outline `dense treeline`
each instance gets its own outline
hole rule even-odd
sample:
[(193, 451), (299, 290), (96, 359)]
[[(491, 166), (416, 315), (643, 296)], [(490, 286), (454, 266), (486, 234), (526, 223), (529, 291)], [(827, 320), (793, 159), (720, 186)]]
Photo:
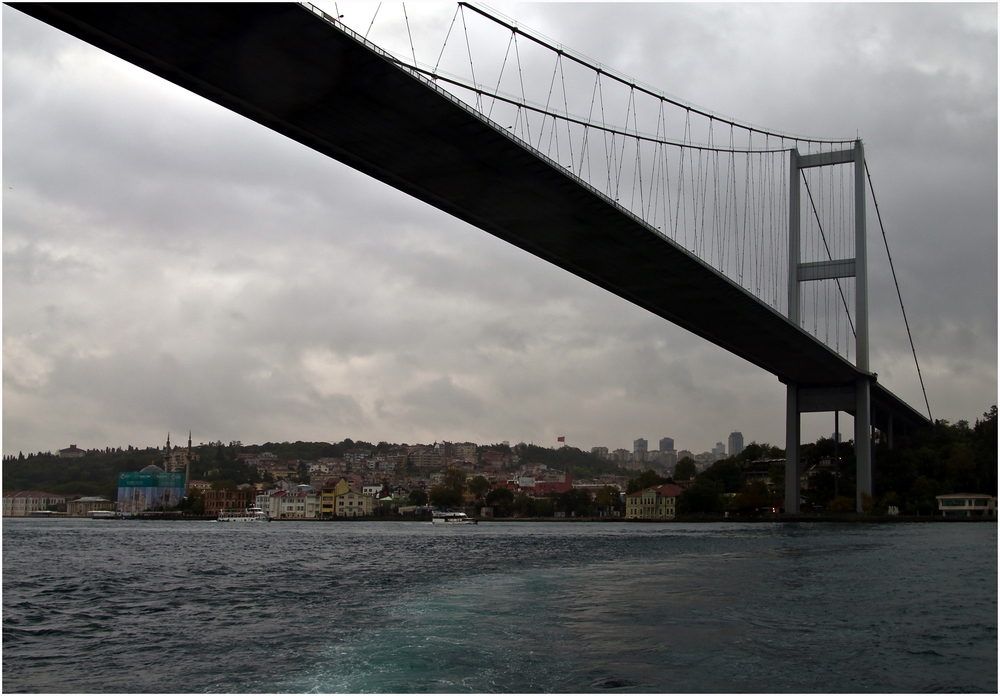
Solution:
[[(626, 476), (632, 472), (621, 468), (615, 463), (601, 458), (593, 454), (574, 447), (565, 446), (553, 449), (522, 443), (513, 448), (513, 452), (520, 457), (519, 465), (528, 464), (544, 464), (554, 469), (564, 471), (570, 474), (574, 480), (584, 478), (596, 478), (602, 475), (607, 474)], [(502, 446), (493, 446), (492, 449), (502, 450)]]
[[(909, 441), (891, 450), (885, 441), (875, 442), (873, 471), (873, 495), (867, 503), (867, 511), (883, 515), (892, 505), (903, 515), (931, 515), (938, 511), (936, 496), (951, 493), (979, 493), (997, 496), (997, 406), (993, 407), (971, 427), (965, 420), (953, 425), (944, 420), (936, 421), (933, 427), (913, 434)], [(770, 467), (767, 472), (772, 486), (759, 482), (745, 484), (741, 466), (746, 462), (784, 458), (784, 452), (778, 448), (752, 443), (741, 454), (718, 461), (696, 477), (694, 484), (679, 497), (677, 505), (678, 514), (756, 514), (762, 509), (784, 507), (785, 462)], [(835, 443), (833, 439), (822, 438), (816, 442), (802, 447), (802, 472), (813, 470), (807, 488), (802, 489), (803, 511), (852, 512), (856, 510), (856, 463), (853, 442)], [(653, 485), (668, 481), (648, 471), (643, 481), (636, 480), (629, 485)], [(825, 458), (839, 462), (835, 468), (813, 468)]]

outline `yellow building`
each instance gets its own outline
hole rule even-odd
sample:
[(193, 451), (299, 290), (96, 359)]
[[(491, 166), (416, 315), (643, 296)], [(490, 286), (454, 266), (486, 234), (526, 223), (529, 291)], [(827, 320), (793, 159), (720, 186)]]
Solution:
[(320, 518), (327, 519), (337, 516), (337, 511), (336, 498), (341, 495), (348, 493), (350, 490), (349, 482), (342, 477), (339, 482), (333, 487), (323, 487), (320, 492)]
[(682, 491), (680, 487), (670, 484), (663, 485), (649, 488), (626, 496), (626, 519), (635, 519), (669, 520), (674, 518), (676, 514), (676, 500)]
[(335, 504), (336, 516), (341, 517), (355, 517), (368, 516), (373, 513), (373, 500), (372, 496), (350, 491), (345, 493), (340, 494), (335, 497)]

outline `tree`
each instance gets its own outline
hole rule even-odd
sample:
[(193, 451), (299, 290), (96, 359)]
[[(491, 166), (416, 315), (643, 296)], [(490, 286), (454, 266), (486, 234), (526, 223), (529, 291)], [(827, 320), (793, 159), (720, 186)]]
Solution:
[(722, 495), (722, 485), (716, 481), (702, 476), (697, 478), (694, 484), (686, 490), (677, 498), (677, 515), (696, 514), (715, 514), (722, 513), (724, 509), (724, 501)]
[(846, 496), (838, 496), (832, 500), (827, 504), (826, 509), (831, 512), (853, 512), (856, 507), (856, 503), (854, 499)]
[(714, 463), (704, 472), (698, 476), (699, 480), (703, 478), (715, 481), (721, 486), (722, 492), (729, 493), (738, 493), (743, 487), (742, 469), (735, 459), (729, 458), (720, 460)]
[(588, 516), (592, 513), (593, 505), (593, 501), (590, 495), (586, 490), (580, 489), (571, 489), (559, 495), (554, 499), (554, 507), (570, 516)]
[(472, 478), (467, 485), (469, 492), (473, 494), (477, 500), (482, 500), (485, 495), (489, 492), (491, 486), (488, 480), (483, 475), (477, 475)]
[(499, 487), (493, 489), (486, 495), (485, 499), (486, 505), (494, 507), (494, 514), (501, 513), (497, 516), (503, 516), (510, 513), (515, 499), (513, 492), (505, 488)]
[(308, 484), (310, 480), (307, 463), (303, 461), (299, 461), (297, 467), (297, 471), (295, 479), (294, 479), (297, 483)]
[(455, 493), (461, 498), (464, 492), (466, 479), (466, 475), (463, 470), (455, 467), (450, 467), (444, 473), (442, 484)]
[(665, 483), (672, 483), (673, 480), (662, 477), (653, 470), (649, 469), (634, 479), (630, 479), (627, 486), (627, 494), (635, 493), (646, 489), (652, 487), (661, 485)]
[(533, 517), (538, 515), (536, 511), (537, 505), (535, 499), (522, 492), (517, 497), (513, 502), (511, 506), (511, 510), (515, 515), (523, 517)]
[(620, 492), (615, 486), (607, 485), (598, 491), (596, 497), (596, 505), (601, 508), (607, 511), (612, 510), (620, 510), (623, 506)]
[(460, 506), (463, 502), (462, 494), (449, 487), (443, 482), (432, 487), (429, 492), (429, 500), (431, 505), (440, 508), (455, 507)]
[(409, 491), (408, 498), (411, 503), (416, 506), (423, 506), (427, 504), (428, 500), (428, 496), (426, 491), (420, 488), (416, 488)]
[(677, 481), (685, 481), (695, 477), (697, 473), (697, 467), (695, 461), (689, 457), (684, 457), (675, 464), (673, 478)]
[(772, 497), (767, 488), (766, 484), (761, 481), (755, 481), (748, 484), (740, 493), (736, 495), (733, 501), (733, 508), (737, 511), (743, 514), (749, 514), (754, 512), (761, 508), (768, 507), (773, 507), (772, 502)]

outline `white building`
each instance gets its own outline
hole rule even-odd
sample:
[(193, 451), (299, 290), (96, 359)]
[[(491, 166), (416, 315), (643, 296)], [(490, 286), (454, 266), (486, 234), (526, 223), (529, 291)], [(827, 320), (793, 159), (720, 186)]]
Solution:
[(38, 491), (24, 491), (15, 493), (7, 493), (3, 495), (3, 517), (25, 517), (36, 511), (47, 511), (49, 507), (61, 505), (66, 503), (66, 497)]
[(947, 517), (980, 517), (997, 518), (997, 498), (984, 494), (956, 493), (936, 496), (940, 512)]

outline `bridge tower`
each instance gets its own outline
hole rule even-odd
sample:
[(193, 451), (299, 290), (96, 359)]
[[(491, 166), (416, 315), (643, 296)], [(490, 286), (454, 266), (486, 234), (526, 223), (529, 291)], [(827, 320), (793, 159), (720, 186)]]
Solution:
[[(854, 383), (804, 387), (792, 382), (787, 382), (786, 425), (785, 514), (799, 513), (800, 489), (800, 445), (801, 413), (846, 411), (855, 417), (854, 436), (857, 471), (856, 510), (862, 512), (863, 494), (872, 495), (871, 387), (875, 377), (869, 370), (869, 354), (864, 150), (861, 141), (856, 140), (852, 149), (801, 156), (795, 148), (790, 151), (788, 301), (788, 319), (798, 326), (801, 320), (800, 304), (801, 282), (848, 277), (855, 277), (855, 315), (856, 366), (862, 374)], [(853, 164), (854, 168), (855, 258), (806, 263), (801, 262), (801, 206), (800, 191), (801, 171), (806, 168)]]

